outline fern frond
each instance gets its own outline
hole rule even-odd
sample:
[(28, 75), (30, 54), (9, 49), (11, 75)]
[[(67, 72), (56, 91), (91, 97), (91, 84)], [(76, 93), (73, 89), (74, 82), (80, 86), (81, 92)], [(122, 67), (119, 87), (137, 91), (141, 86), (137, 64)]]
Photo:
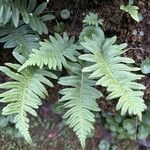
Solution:
[(9, 21), (12, 15), (11, 7), (7, 1), (8, 0), (1, 0), (0, 3), (0, 26), (2, 26), (6, 25)]
[(26, 4), (29, 3), (28, 5), (25, 5), (24, 2), (24, 0), (23, 0), (20, 2), (24, 4), (23, 6), (23, 12), (22, 10), (22, 6), (20, 7), (20, 11), (23, 19), (25, 23), (30, 24), (31, 28), (35, 31), (36, 31), (40, 34), (44, 33), (47, 34), (48, 34), (48, 29), (45, 23), (43, 22), (47, 21), (50, 21), (54, 19), (56, 17), (50, 14), (43, 14), (43, 13), (47, 6), (47, 2), (44, 2), (40, 4), (40, 5), (36, 7), (36, 0), (29, 0)]
[(93, 87), (95, 85), (95, 81), (93, 80), (88, 79), (88, 77), (86, 74), (82, 73), (81, 73), (77, 75), (73, 75), (60, 78), (59, 83), (60, 84), (66, 86), (70, 86), (60, 91), (60, 94), (64, 95), (60, 100), (60, 102), (64, 102), (63, 107), (67, 109), (67, 112), (64, 114), (63, 119), (64, 117), (67, 121), (67, 124), (71, 127), (78, 137), (81, 144), (84, 149), (85, 145), (85, 142), (87, 138), (90, 134), (93, 129), (94, 129), (93, 124), (95, 120), (94, 117), (95, 117), (93, 112), (97, 111), (101, 111), (100, 110), (97, 103), (96, 102), (97, 99), (100, 98), (101, 94), (98, 90)]
[(99, 23), (101, 25), (103, 25), (103, 19), (99, 19), (98, 16), (97, 12), (96, 14), (92, 13), (88, 13), (90, 14), (86, 15), (85, 20), (84, 18), (83, 23), (87, 24), (88, 25), (93, 25), (97, 27), (98, 27)]
[(130, 15), (135, 21), (139, 22), (140, 21), (140, 17), (138, 16), (140, 16), (138, 12), (139, 7), (138, 9), (138, 7), (131, 4), (127, 4), (129, 5), (124, 6), (126, 5), (121, 5), (120, 8), (122, 10), (130, 14)]
[(85, 36), (84, 41), (81, 42), (82, 46), (90, 52), (90, 54), (84, 54), (79, 57), (81, 59), (92, 63), (92, 65), (88, 66), (83, 69), (83, 72), (92, 72), (92, 73), (89, 77), (93, 79), (97, 79), (96, 85), (101, 85), (107, 87), (107, 91), (110, 93), (107, 97), (107, 99), (112, 99), (119, 98), (119, 101), (116, 107), (117, 110), (121, 109), (121, 114), (124, 115), (127, 111), (131, 116), (131, 114), (138, 115), (140, 120), (142, 119), (142, 113), (146, 108), (146, 106), (142, 97), (144, 93), (140, 90), (146, 89), (145, 88), (142, 84), (134, 82), (137, 80), (141, 79), (142, 75), (139, 75), (133, 72), (140, 70), (139, 68), (133, 67), (131, 65), (135, 61), (130, 58), (122, 57), (121, 54), (125, 51), (121, 51), (126, 47), (126, 44), (119, 44), (121, 45), (114, 44), (116, 40), (116, 37), (109, 38), (105, 38), (101, 30), (101, 37), (97, 36), (93, 33), (90, 39)]
[(28, 58), (28, 56), (32, 51), (33, 48), (38, 48), (39, 46), (39, 36), (34, 33), (27, 25), (20, 23), (18, 27), (19, 28), (16, 28), (10, 25), (5, 26), (4, 28), (0, 28), (0, 43), (5, 43), (4, 46), (4, 48), (14, 48), (14, 52), (16, 52), (20, 54), (22, 54)]
[(2, 0), (0, 3), (0, 25), (4, 25), (8, 22), (11, 20), (9, 19), (11, 19), (15, 27), (18, 27), (19, 21), (21, 16), (25, 23), (30, 25), (33, 30), (39, 32), (37, 33), (42, 34), (43, 33), (48, 34), (48, 30), (46, 24), (43, 22), (53, 20), (55, 17), (53, 15), (49, 14), (43, 14), (43, 13), (47, 6), (47, 2), (44, 2), (40, 4), (40, 5), (36, 7), (36, 0), (13, 0), (15, 1), (7, 0)]
[(73, 37), (69, 39), (69, 38), (67, 34), (68, 33), (64, 33), (63, 37), (62, 38), (59, 34), (55, 34), (55, 37), (51, 36), (49, 36), (50, 40), (44, 40), (44, 42), (40, 42), (40, 48), (38, 49), (33, 49), (33, 53), (30, 54), (29, 58), (22, 66), (19, 70), (19, 71), (25, 68), (25, 67), (33, 65), (34, 66), (36, 65), (41, 68), (45, 65), (48, 65), (49, 69), (53, 69), (56, 70), (58, 66), (59, 71), (60, 70), (62, 69), (62, 66), (66, 66), (67, 64), (67, 59), (72, 61), (76, 61), (76, 59), (74, 55), (78, 52), (75, 51), (77, 48), (76, 44), (74, 44), (74, 39)]
[(20, 68), (20, 64), (12, 64), (8, 63), (7, 66), (2, 66), (0, 67), (0, 71), (4, 73), (8, 76), (14, 80), (5, 83), (1, 83), (0, 85), (0, 89), (5, 89), (6, 91), (0, 94), (0, 102), (8, 104), (3, 108), (2, 113), (4, 115), (10, 115), (15, 114), (14, 121), (16, 124), (16, 128), (18, 128), (20, 132), (26, 140), (27, 142), (31, 143), (31, 138), (29, 132), (29, 120), (27, 116), (27, 112), (28, 113), (34, 116), (38, 116), (35, 110), (33, 109), (37, 109), (42, 103), (41, 99), (45, 98), (46, 94), (47, 96), (47, 91), (43, 84), (45, 84), (52, 87), (53, 85), (46, 77), (56, 78), (56, 76), (52, 73), (45, 70), (38, 70), (34, 68), (29, 68), (25, 69), (19, 73), (16, 71)]

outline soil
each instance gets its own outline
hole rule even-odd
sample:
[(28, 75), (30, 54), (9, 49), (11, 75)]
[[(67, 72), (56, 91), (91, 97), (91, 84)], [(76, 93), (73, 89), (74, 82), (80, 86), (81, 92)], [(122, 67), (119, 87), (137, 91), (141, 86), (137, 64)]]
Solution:
[[(104, 21), (103, 29), (107, 37), (117, 35), (118, 39), (118, 43), (123, 42), (128, 43), (128, 51), (124, 55), (132, 58), (136, 61), (135, 66), (140, 67), (141, 62), (145, 59), (150, 57), (150, 1), (146, 0), (134, 0), (135, 5), (136, 5), (140, 8), (139, 10), (143, 16), (143, 20), (141, 22), (137, 23), (129, 16), (123, 12), (119, 9), (120, 5), (127, 2), (127, 0), (51, 0), (49, 3), (48, 8), (56, 17), (58, 22), (64, 22), (66, 26), (65, 29), (70, 36), (78, 37), (83, 27), (82, 21), (85, 15), (89, 12), (96, 12)], [(61, 118), (62, 114), (52, 110), (52, 106), (56, 103), (59, 98), (58, 91), (62, 88), (55, 82), (55, 87), (48, 89), (50, 97), (47, 97), (46, 101), (41, 107), (39, 111), (39, 118), (37, 119), (31, 117), (31, 131), (33, 139), (36, 144), (32, 147), (31, 147), (21, 140), (13, 139), (8, 135), (0, 134), (0, 144), (1, 150), (27, 150), (31, 149), (42, 150), (79, 150), (80, 146), (78, 140), (72, 130), (67, 127), (64, 123)], [(98, 144), (101, 139), (105, 139), (115, 143), (109, 132), (105, 129), (103, 124), (98, 121), (95, 125), (96, 130), (93, 138), (89, 138), (87, 141), (87, 145), (86, 150), (98, 150)], [(145, 148), (141, 147), (142, 143), (138, 144), (134, 141), (120, 141), (118, 144), (119, 150), (141, 150)], [(0, 66), (7, 62), (13, 62), (15, 61), (11, 54), (11, 50), (2, 49), (0, 53)], [(144, 98), (146, 102), (150, 102), (150, 75), (148, 74), (143, 77), (139, 82), (143, 83), (146, 87)], [(106, 102), (105, 99), (100, 99), (99, 105), (103, 112), (107, 111), (115, 113), (115, 102)], [(71, 13), (70, 18), (66, 20), (62, 20), (59, 15), (59, 12), (63, 9), (67, 8)], [(0, 83), (9, 80), (4, 75), (0, 74)], [(53, 25), (55, 25), (57, 21), (53, 21), (53, 22), (49, 24), (49, 30), (52, 34)], [(103, 88), (104, 94), (108, 95), (107, 94), (105, 88)], [(39, 0), (39, 3), (43, 1)]]

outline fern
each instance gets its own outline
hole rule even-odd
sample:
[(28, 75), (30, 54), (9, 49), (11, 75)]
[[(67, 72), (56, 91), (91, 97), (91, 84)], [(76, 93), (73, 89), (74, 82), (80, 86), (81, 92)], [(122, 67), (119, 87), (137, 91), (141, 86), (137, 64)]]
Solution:
[(5, 26), (4, 28), (0, 28), (0, 43), (5, 43), (4, 46), (4, 48), (14, 48), (13, 53), (16, 54), (14, 53), (22, 54), (23, 56), (28, 58), (28, 56), (32, 51), (33, 48), (38, 48), (39, 46), (39, 42), (38, 44), (39, 38), (40, 37), (36, 35), (27, 25), (20, 23), (18, 27), (19, 28), (16, 28), (10, 25)]
[(103, 19), (99, 19), (98, 16), (98, 14), (90, 13), (87, 15), (86, 14), (85, 20), (84, 18), (83, 23), (87, 24), (88, 25), (95, 25), (97, 28), (99, 24), (102, 25), (103, 25)]
[(53, 15), (49, 14), (43, 14), (45, 9), (46, 9), (47, 3), (48, 2), (45, 2), (41, 4), (37, 7), (36, 6), (36, 0), (13, 0), (15, 1), (9, 0), (2, 0), (0, 3), (0, 24), (3, 25), (4, 25), (10, 21), (10, 19), (11, 19), (15, 27), (18, 27), (19, 21), (21, 16), (23, 20), (26, 24), (30, 24), (31, 28), (35, 31), (36, 31), (40, 34), (44, 33), (47, 34), (48, 34), (48, 30), (47, 27), (44, 22), (47, 21), (49, 21), (55, 18)]
[[(96, 102), (96, 101), (99, 97), (100, 99), (101, 93), (93, 87), (95, 85), (95, 81), (93, 80), (88, 79), (88, 77), (86, 74), (79, 72), (81, 73), (70, 75), (72, 76), (68, 76), (60, 78), (59, 83), (60, 84), (66, 86), (70, 86), (60, 91), (60, 94), (65, 95), (59, 101), (64, 103), (63, 105), (67, 110), (67, 111), (62, 118), (67, 119), (67, 123), (74, 131), (78, 137), (80, 141), (83, 148), (85, 147), (85, 143), (86, 139), (90, 134), (93, 129), (94, 129), (93, 124), (95, 120), (94, 117), (94, 113), (92, 113), (96, 111), (100, 111), (100, 110)], [(79, 70), (79, 68), (74, 69), (77, 70)], [(81, 68), (80, 66), (80, 70), (81, 72)]]
[(4, 89), (8, 90), (0, 94), (0, 102), (5, 103), (8, 105), (3, 108), (2, 113), (4, 115), (10, 115), (15, 114), (14, 121), (16, 124), (16, 128), (18, 128), (20, 132), (26, 140), (27, 142), (31, 143), (31, 138), (29, 132), (29, 120), (27, 116), (27, 112), (28, 113), (32, 115), (37, 116), (37, 112), (33, 109), (37, 109), (42, 103), (41, 99), (44, 99), (47, 94), (47, 92), (43, 84), (45, 84), (52, 87), (53, 85), (46, 77), (56, 78), (56, 76), (52, 73), (45, 70), (38, 70), (34, 68), (29, 68), (25, 69), (19, 73), (15, 72), (20, 68), (20, 64), (13, 64), (7, 63), (6, 65), (9, 67), (3, 66), (0, 67), (0, 70), (8, 76), (10, 77), (15, 81), (11, 81), (4, 83), (0, 84), (0, 89)]
[(62, 69), (62, 66), (67, 66), (67, 59), (72, 61), (76, 61), (76, 59), (74, 55), (76, 55), (77, 52), (75, 50), (77, 49), (77, 45), (75, 44), (74, 43), (74, 39), (73, 37), (69, 39), (68, 35), (65, 32), (62, 38), (59, 34), (55, 34), (55, 37), (51, 36), (49, 36), (50, 40), (44, 40), (44, 42), (40, 42), (40, 48), (38, 49), (33, 49), (33, 53), (30, 54), (29, 58), (23, 65), (19, 70), (21, 70), (28, 66), (35, 65), (36, 65), (41, 68), (45, 65), (48, 65), (49, 69), (53, 69), (56, 70), (58, 66), (59, 71), (60, 70)]
[(12, 15), (11, 7), (8, 3), (7, 0), (1, 0), (0, 3), (0, 26), (4, 26), (7, 22), (8, 23)]
[(119, 44), (121, 45), (114, 44), (116, 40), (116, 37), (109, 38), (105, 38), (103, 32), (101, 31), (99, 27), (100, 33), (96, 35), (95, 34), (91, 34), (91, 38), (86, 36), (84, 37), (84, 41), (81, 42), (81, 45), (91, 53), (89, 54), (84, 54), (79, 57), (81, 59), (92, 63), (91, 65), (84, 68), (82, 72), (92, 72), (92, 74), (88, 77), (92, 78), (97, 79), (96, 85), (101, 85), (107, 87), (107, 91), (110, 93), (107, 97), (107, 99), (112, 99), (119, 98), (118, 104), (117, 104), (116, 108), (117, 110), (121, 109), (121, 114), (124, 115), (127, 111), (131, 116), (131, 114), (138, 115), (140, 120), (142, 119), (142, 112), (146, 109), (146, 105), (144, 104), (144, 100), (142, 99), (143, 93), (142, 91), (145, 87), (141, 84), (135, 82), (135, 80), (137, 80), (141, 79), (142, 75), (140, 75), (133, 73), (132, 72), (140, 70), (139, 68), (133, 67), (130, 65), (135, 62), (130, 58), (122, 57), (121, 54), (125, 51), (121, 51), (126, 47), (126, 44)]
[(139, 22), (140, 20), (139, 16), (140, 16), (138, 12), (139, 7), (138, 9), (138, 7), (131, 4), (127, 4), (129, 5), (124, 6), (126, 5), (121, 5), (120, 8), (122, 10), (130, 14), (130, 15), (135, 21)]

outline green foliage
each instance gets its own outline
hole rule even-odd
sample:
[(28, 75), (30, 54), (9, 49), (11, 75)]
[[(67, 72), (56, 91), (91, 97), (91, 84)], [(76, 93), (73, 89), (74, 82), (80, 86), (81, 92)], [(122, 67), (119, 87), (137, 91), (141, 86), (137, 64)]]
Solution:
[(98, 146), (99, 150), (109, 150), (110, 148), (110, 146), (109, 142), (105, 140), (101, 140)]
[(68, 76), (60, 78), (59, 83), (60, 84), (65, 86), (69, 86), (60, 91), (61, 94), (64, 95), (60, 100), (60, 102), (64, 102), (63, 107), (67, 109), (67, 111), (62, 118), (67, 119), (67, 123), (74, 131), (78, 137), (80, 141), (83, 148), (85, 147), (85, 143), (86, 139), (91, 133), (92, 130), (94, 130), (93, 123), (95, 122), (94, 115), (93, 111), (100, 111), (100, 110), (96, 101), (101, 95), (101, 93), (93, 87), (95, 85), (95, 81), (93, 80), (88, 79), (88, 78), (87, 74), (81, 73), (81, 67), (79, 66), (80, 69), (78, 73)]
[(54, 32), (58, 33), (62, 33), (65, 32), (65, 24), (62, 22), (58, 23), (57, 21), (57, 23), (54, 27), (54, 29), (53, 27)]
[(128, 133), (131, 134), (135, 134), (136, 131), (135, 124), (134, 125), (135, 121), (133, 120), (127, 119), (123, 121), (123, 127), (126, 131), (127, 130)]
[(140, 124), (138, 128), (138, 132), (137, 135), (138, 139), (143, 139), (147, 138), (150, 134), (150, 122), (149, 115), (150, 117), (150, 112), (149, 111), (147, 112), (143, 115), (143, 120), (141, 124)]
[(48, 94), (45, 87), (42, 85), (45, 84), (52, 87), (53, 85), (46, 77), (56, 78), (56, 76), (52, 73), (45, 70), (41, 70), (33, 68), (24, 69), (24, 70), (19, 73), (15, 72), (20, 68), (20, 64), (12, 64), (8, 63), (5, 65), (9, 67), (2, 66), (0, 67), (0, 71), (1, 71), (14, 80), (15, 81), (11, 81), (4, 83), (0, 84), (0, 89), (4, 89), (8, 90), (0, 94), (0, 102), (5, 103), (8, 105), (4, 107), (2, 111), (2, 115), (15, 115), (14, 120), (16, 124), (16, 128), (18, 128), (20, 132), (26, 140), (27, 142), (31, 143), (31, 138), (29, 132), (29, 120), (27, 116), (27, 112), (28, 113), (34, 116), (38, 116), (35, 110), (33, 109), (37, 109), (42, 103), (41, 99), (44, 99), (46, 94)]
[(24, 55), (23, 56), (28, 58), (28, 56), (32, 51), (33, 48), (38, 48), (39, 46), (39, 36), (34, 33), (33, 30), (30, 29), (29, 26), (24, 24), (20, 23), (17, 28), (14, 27), (9, 24), (7, 26), (3, 27), (0, 28), (0, 43), (5, 43), (4, 46), (4, 48), (14, 48), (13, 53), (16, 57), (15, 53)]
[(40, 42), (40, 48), (38, 49), (32, 49), (33, 53), (30, 54), (29, 58), (23, 65), (19, 70), (21, 70), (27, 67), (27, 66), (36, 65), (41, 68), (45, 65), (48, 65), (49, 69), (54, 69), (55, 71), (58, 67), (59, 70), (62, 70), (62, 66), (67, 66), (67, 62), (68, 60), (72, 61), (76, 61), (76, 59), (74, 55), (76, 55), (77, 52), (75, 50), (77, 49), (77, 45), (75, 44), (74, 43), (74, 39), (73, 37), (69, 39), (69, 38), (66, 32), (65, 34), (64, 32), (63, 37), (56, 33), (54, 37), (53, 36), (49, 36), (49, 40), (44, 40), (44, 42)]
[(138, 12), (138, 9), (140, 9), (136, 6), (132, 5), (132, 3), (129, 3), (129, 4), (125, 6), (126, 5), (121, 5), (120, 8), (122, 10), (130, 14), (130, 15), (135, 21), (139, 22), (140, 21), (140, 17), (138, 16), (140, 16)]
[(0, 118), (0, 129), (4, 129), (3, 128), (8, 126), (9, 122), (11, 122), (11, 121), (13, 117), (14, 116), (6, 116), (8, 117), (1, 115)]
[(98, 27), (98, 25), (103, 25), (103, 19), (99, 19), (98, 16), (98, 14), (90, 13), (87, 15), (86, 14), (85, 20), (84, 18), (83, 23), (87, 24), (88, 25), (94, 25), (94, 26)]
[(44, 22), (47, 21), (49, 21), (55, 18), (53, 15), (49, 14), (43, 14), (44, 10), (46, 9), (47, 3), (48, 2), (45, 2), (36, 7), (36, 0), (13, 0), (15, 1), (9, 0), (2, 0), (0, 3), (0, 25), (2, 26), (7, 25), (5, 24), (9, 22), (10, 18), (11, 19), (15, 27), (18, 27), (19, 21), (21, 16), (23, 20), (26, 24), (30, 24), (31, 28), (35, 31), (36, 31), (40, 34), (44, 33), (47, 34), (48, 34), (48, 30), (47, 27)]
[(68, 19), (70, 16), (70, 11), (67, 9), (63, 9), (62, 11), (61, 9), (60, 15), (62, 19)]
[(105, 127), (112, 131), (112, 135), (113, 135), (117, 137), (119, 139), (130, 139), (134, 140), (139, 139), (143, 139), (147, 138), (150, 134), (150, 123), (149, 118), (150, 112), (145, 112), (147, 113), (143, 114), (143, 119), (140, 123), (136, 117), (128, 118), (128, 116), (125, 116), (123, 117), (119, 114), (118, 113), (114, 115), (113, 114), (103, 113), (103, 117), (107, 120), (106, 121)]
[(112, 145), (111, 150), (118, 150), (118, 146), (116, 145)]
[(11, 138), (21, 138), (22, 136), (18, 130), (16, 128), (15, 130), (13, 126), (14, 124), (13, 119), (14, 121), (14, 115), (4, 116), (1, 114), (0, 115), (0, 134), (5, 134), (11, 136)]
[[(0, 3), (0, 26), (3, 26), (7, 24), (5, 23), (8, 23), (12, 15), (11, 4), (10, 6), (7, 0), (1, 0)], [(20, 18), (16, 19), (16, 21), (20, 21), (18, 19)], [(17, 16), (14, 14), (13, 12), (14, 16)]]
[(141, 69), (142, 73), (146, 74), (150, 73), (150, 59), (147, 59), (143, 61), (141, 65)]
[[(69, 75), (60, 78), (58, 83), (65, 87), (59, 93), (64, 96), (60, 99), (62, 106), (66, 111), (63, 117), (69, 126), (71, 127), (78, 137), (84, 149), (86, 140), (86, 139), (92, 135), (94, 129), (93, 125), (95, 121), (96, 113), (100, 111), (97, 101), (102, 95), (95, 87), (97, 85), (101, 85), (107, 87), (108, 95), (105, 99), (119, 99), (116, 109), (121, 111), (121, 115), (125, 115), (127, 111), (131, 115), (137, 115), (141, 121), (142, 119), (142, 113), (146, 108), (146, 106), (143, 99), (142, 100), (144, 85), (134, 82), (143, 76), (136, 73), (141, 69), (131, 66), (134, 62), (131, 58), (127, 58), (122, 56), (125, 51), (126, 44), (115, 45), (116, 37), (109, 38), (105, 38), (103, 31), (97, 26), (102, 25), (103, 20), (98, 18), (98, 14), (90, 13), (85, 17), (84, 22), (86, 26), (81, 33), (78, 41), (76, 44), (74, 37), (69, 38), (66, 32), (62, 35), (57, 33), (64, 33), (65, 27), (64, 23), (59, 23), (54, 28), (56, 33), (52, 36), (51, 34), (48, 40), (40, 41), (39, 35), (43, 33), (48, 34), (48, 29), (45, 23), (55, 18), (46, 11), (48, 1), (37, 6), (36, 0), (0, 0), (0, 43), (4, 43), (4, 48), (9, 48), (13, 49), (13, 55), (21, 64), (15, 64), (7, 63), (6, 66), (0, 66), (0, 71), (2, 72), (11, 78), (8, 82), (0, 84), (0, 88), (2, 91), (0, 94), (0, 102), (6, 103), (1, 113), (6, 116), (14, 116), (13, 122), (16, 124), (16, 127), (29, 144), (32, 142), (29, 131), (29, 124), (30, 126), (28, 115), (37, 116), (36, 110), (42, 103), (41, 99), (45, 99), (45, 97), (48, 93), (44, 85), (53, 86), (52, 82), (47, 79), (50, 78), (56, 79), (56, 75), (44, 68), (49, 68), (51, 71), (56, 70), (62, 71), (64, 67)], [(126, 131), (124, 135), (132, 135), (136, 132), (133, 120), (123, 118), (119, 115), (117, 118), (115, 115), (115, 120), (108, 117), (106, 120), (108, 124), (107, 126), (116, 134), (116, 132), (120, 134)], [(150, 132), (147, 132), (149, 125), (147, 124), (148, 120), (143, 117), (145, 121), (143, 124), (138, 124), (138, 137), (141, 138), (148, 136)], [(61, 17), (67, 20), (70, 16), (70, 12), (65, 9), (60, 12)], [(8, 122), (7, 117), (5, 117), (0, 120), (1, 126), (6, 126)], [(135, 10), (132, 15), (137, 21), (137, 16), (135, 16), (135, 12), (137, 12), (137, 7), (133, 6)], [(124, 10), (130, 13), (130, 7)], [(83, 49), (80, 53), (76, 50), (80, 50)], [(87, 62), (82, 62), (83, 59)]]
[(119, 139), (126, 139), (126, 138), (134, 140), (136, 139), (136, 132), (138, 131), (136, 131), (138, 124), (138, 122), (136, 122), (136, 118), (135, 117), (131, 119), (127, 119), (124, 117), (123, 117), (119, 114), (111, 115), (113, 114), (104, 114), (102, 115), (106, 118), (106, 122), (105, 127), (109, 129), (110, 130), (111, 130), (113, 136), (117, 137)]
[(145, 88), (142, 84), (138, 83), (135, 82), (135, 80), (141, 79), (142, 75), (139, 75), (132, 72), (134, 72), (140, 70), (140, 68), (133, 67), (130, 65), (134, 63), (134, 62), (131, 58), (123, 57), (120, 55), (124, 52), (123, 50), (126, 46), (126, 44), (119, 44), (121, 45), (114, 44), (116, 40), (116, 37), (109, 38), (105, 38), (103, 31), (99, 29), (101, 28), (96, 27), (94, 28), (98, 28), (99, 34), (95, 35), (96, 34), (91, 34), (91, 38), (90, 36), (87, 37), (85, 33), (84, 39), (85, 40), (81, 42), (81, 44), (84, 48), (90, 52), (91, 53), (81, 55), (79, 58), (88, 62), (91, 62), (91, 65), (86, 66), (88, 67), (83, 68), (83, 72), (92, 72), (92, 73), (89, 77), (92, 79), (97, 79), (96, 85), (101, 85), (105, 87), (107, 87), (107, 92), (108, 90), (109, 94), (106, 99), (110, 100), (112, 99), (119, 98), (118, 104), (117, 104), (116, 108), (117, 110), (121, 109), (121, 114), (124, 115), (127, 111), (130, 115), (135, 114), (133, 115), (138, 115), (140, 120), (142, 120), (142, 113), (146, 108), (146, 104), (145, 106), (144, 101), (142, 98), (144, 94), (141, 90), (145, 89)]

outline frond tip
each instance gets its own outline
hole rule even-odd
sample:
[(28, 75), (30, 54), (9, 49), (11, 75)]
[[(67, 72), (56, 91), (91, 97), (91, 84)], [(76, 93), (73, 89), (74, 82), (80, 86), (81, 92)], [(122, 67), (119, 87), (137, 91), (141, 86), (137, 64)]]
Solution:
[(93, 87), (91, 87), (95, 85), (95, 81), (88, 79), (87, 75), (84, 75), (83, 73), (79, 75), (74, 75), (60, 78), (59, 84), (66, 86), (71, 86), (60, 91), (60, 94), (64, 95), (60, 100), (60, 102), (64, 102), (63, 106), (67, 109), (67, 111), (64, 115), (63, 118), (67, 119), (67, 124), (71, 127), (78, 137), (81, 144), (83, 148), (85, 147), (85, 143), (86, 139), (94, 128), (93, 125), (93, 124), (95, 121), (94, 117), (95, 117), (93, 112), (96, 111), (100, 111), (100, 110), (97, 103), (96, 102), (97, 99), (100, 98), (101, 94), (98, 90)]
[(91, 38), (84, 37), (84, 41), (82, 42), (81, 43), (83, 47), (89, 51), (90, 51), (90, 54), (84, 54), (79, 57), (81, 59), (92, 63), (93, 64), (84, 68), (83, 67), (83, 72), (91, 72), (91, 75), (89, 77), (93, 79), (97, 79), (96, 85), (101, 85), (107, 87), (107, 91), (110, 93), (107, 97), (107, 99), (112, 99), (119, 98), (119, 101), (117, 105), (117, 110), (121, 109), (121, 114), (124, 115), (127, 111), (131, 116), (131, 114), (138, 115), (140, 120), (142, 119), (142, 113), (146, 108), (146, 104), (145, 106), (144, 101), (142, 98), (144, 93), (140, 90), (146, 89), (145, 88), (142, 84), (134, 82), (137, 80), (141, 79), (142, 75), (137, 74), (132, 72), (138, 71), (141, 69), (134, 67), (130, 65), (135, 62), (131, 58), (123, 57), (120, 55), (124, 52), (123, 50), (126, 46), (126, 44), (119, 44), (121, 45), (114, 44), (116, 40), (116, 37), (109, 38), (105, 39), (104, 34), (100, 34), (104, 36), (100, 38), (96, 35), (95, 34), (91, 34)]
[(0, 102), (5, 103), (8, 105), (3, 108), (2, 113), (4, 115), (10, 115), (14, 114), (15, 116), (14, 121), (16, 124), (16, 128), (18, 128), (20, 132), (29, 144), (30, 143), (32, 142), (29, 132), (29, 120), (27, 116), (27, 112), (28, 113), (34, 116), (38, 116), (35, 110), (33, 109), (37, 109), (42, 103), (41, 99), (46, 97), (44, 96), (47, 95), (47, 91), (43, 84), (45, 84), (49, 86), (53, 86), (53, 85), (46, 77), (56, 78), (56, 76), (52, 73), (45, 70), (40, 70), (33, 68), (29, 68), (24, 70), (17, 74), (17, 70), (21, 67), (20, 66), (19, 64), (13, 64), (7, 63), (9, 64), (5, 64), (9, 67), (3, 66), (0, 67), (0, 71), (1, 71), (14, 80), (15, 81), (11, 81), (4, 83), (0, 84), (0, 89), (3, 89), (8, 90), (0, 94)]
[(98, 24), (103, 25), (103, 19), (99, 19), (98, 16), (97, 12), (96, 14), (92, 13), (88, 13), (90, 14), (86, 15), (85, 20), (84, 18), (83, 23), (87, 24), (88, 25), (92, 25), (97, 27), (100, 25)]

